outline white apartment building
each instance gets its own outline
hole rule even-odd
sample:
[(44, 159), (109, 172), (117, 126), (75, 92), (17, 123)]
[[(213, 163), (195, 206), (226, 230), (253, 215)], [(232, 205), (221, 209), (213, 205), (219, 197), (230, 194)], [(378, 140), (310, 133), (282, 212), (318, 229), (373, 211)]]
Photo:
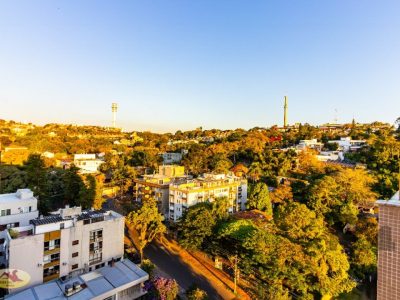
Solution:
[(26, 300), (30, 299), (35, 300), (91, 300), (128, 300), (137, 299), (147, 293), (143, 288), (143, 283), (149, 278), (148, 274), (141, 269), (129, 260), (126, 259), (122, 261), (115, 262), (91, 272), (73, 277), (63, 281), (62, 280), (52, 281), (39, 285), (31, 287), (22, 291), (6, 296), (6, 300)]
[[(9, 230), (5, 231), (6, 235), (4, 243), (5, 255), (8, 268), (22, 270), (30, 274), (30, 282), (24, 288), (58, 279), (64, 281), (81, 274), (90, 272), (122, 259), (124, 252), (124, 217), (116, 212), (100, 210), (96, 211), (90, 210), (81, 211), (81, 207), (66, 207), (47, 216), (31, 220), (29, 225), (12, 228), (19, 234), (10, 234)], [(12, 289), (11, 294), (21, 289)], [(26, 254), (29, 248), (29, 255)]]
[(340, 140), (332, 140), (327, 142), (330, 143), (337, 143), (339, 147), (338, 151), (339, 150), (344, 151), (342, 152), (356, 151), (360, 149), (366, 145), (368, 143), (364, 140), (352, 140), (351, 137), (341, 137)]
[(74, 156), (74, 160), (73, 162), (75, 166), (79, 168), (81, 173), (88, 174), (93, 173), (97, 173), (99, 170), (100, 165), (104, 163), (104, 161), (102, 160), (97, 158), (96, 154), (75, 154)]
[(33, 192), (28, 189), (20, 189), (15, 193), (1, 194), (0, 197), (0, 265), (5, 265), (6, 261), (5, 260), (4, 242), (6, 238), (6, 230), (16, 227), (24, 226), (28, 226), (31, 220), (38, 218), (37, 199), (33, 196)]
[(307, 149), (305, 148), (314, 149), (319, 151), (323, 148), (324, 144), (320, 142), (317, 141), (317, 139), (311, 139), (309, 140), (300, 140), (298, 145), (296, 147), (297, 149), (302, 150)]
[(170, 184), (169, 189), (169, 219), (175, 222), (181, 218), (183, 214), (189, 207), (202, 202), (211, 202), (221, 197), (227, 197), (231, 202), (231, 207), (227, 210), (231, 213), (245, 209), (245, 204), (247, 200), (247, 180), (232, 175), (220, 174), (216, 175), (212, 174), (204, 174), (203, 176), (192, 180), (188, 180), (184, 183), (178, 184)]

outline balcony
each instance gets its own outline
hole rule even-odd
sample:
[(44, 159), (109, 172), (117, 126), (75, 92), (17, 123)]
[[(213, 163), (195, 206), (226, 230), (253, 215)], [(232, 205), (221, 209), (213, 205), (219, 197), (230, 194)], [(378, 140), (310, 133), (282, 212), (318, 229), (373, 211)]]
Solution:
[(56, 260), (54, 260), (48, 263), (44, 264), (44, 268), (43, 266), (44, 269), (55, 266), (60, 264), (60, 260), (58, 259)]
[(46, 275), (43, 276), (43, 282), (46, 282), (59, 278), (59, 272), (54, 272), (56, 273), (53, 273)]
[(103, 241), (103, 237), (101, 236), (97, 236), (99, 237), (90, 238), (90, 243), (98, 242)]
[(58, 253), (60, 252), (60, 248), (58, 247), (55, 248), (46, 250), (46, 247), (44, 251), (44, 256)]

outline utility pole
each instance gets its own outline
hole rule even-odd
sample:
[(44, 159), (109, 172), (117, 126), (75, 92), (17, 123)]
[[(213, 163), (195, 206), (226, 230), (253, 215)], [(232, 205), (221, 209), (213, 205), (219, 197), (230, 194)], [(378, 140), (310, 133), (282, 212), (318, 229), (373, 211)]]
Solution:
[(228, 258), (232, 265), (233, 263), (234, 279), (234, 289), (233, 291), (235, 295), (237, 292), (237, 285), (239, 277), (239, 273), (238, 264), (239, 261), (238, 256), (236, 253), (234, 256), (228, 257)]

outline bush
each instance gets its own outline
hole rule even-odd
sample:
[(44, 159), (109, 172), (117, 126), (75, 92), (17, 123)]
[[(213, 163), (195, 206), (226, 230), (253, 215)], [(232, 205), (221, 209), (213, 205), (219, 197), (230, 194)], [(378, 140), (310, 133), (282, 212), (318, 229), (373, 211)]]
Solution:
[(158, 299), (163, 300), (172, 300), (176, 299), (177, 296), (179, 291), (179, 287), (177, 283), (174, 279), (170, 279), (159, 277), (157, 277), (152, 281), (154, 286), (155, 291)]
[(188, 300), (207, 300), (208, 298), (207, 293), (203, 290), (194, 285), (187, 290), (186, 295)]
[(149, 277), (152, 278), (154, 272), (155, 266), (150, 260), (146, 259), (144, 259), (141, 264), (141, 269), (142, 269), (149, 274)]

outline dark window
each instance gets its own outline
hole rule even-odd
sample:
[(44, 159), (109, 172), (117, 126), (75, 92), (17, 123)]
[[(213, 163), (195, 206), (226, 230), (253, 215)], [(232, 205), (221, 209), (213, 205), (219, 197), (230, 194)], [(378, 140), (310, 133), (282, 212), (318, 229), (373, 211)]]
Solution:
[(78, 268), (78, 264), (74, 264), (73, 266), (72, 264), (72, 270), (74, 270)]
[(64, 229), (64, 223), (60, 223), (60, 229)]
[(29, 212), (33, 211), (32, 210), (32, 206), (29, 206)]
[(72, 257), (78, 257), (79, 253), (77, 252), (73, 253), (72, 252)]
[(85, 225), (90, 224), (90, 219), (85, 219), (87, 220), (83, 220), (83, 224)]
[(1, 240), (0, 238), (0, 244), (3, 244), (5, 240), (3, 237)]
[(72, 243), (72, 245), (78, 245), (79, 244), (79, 240), (74, 240)]

